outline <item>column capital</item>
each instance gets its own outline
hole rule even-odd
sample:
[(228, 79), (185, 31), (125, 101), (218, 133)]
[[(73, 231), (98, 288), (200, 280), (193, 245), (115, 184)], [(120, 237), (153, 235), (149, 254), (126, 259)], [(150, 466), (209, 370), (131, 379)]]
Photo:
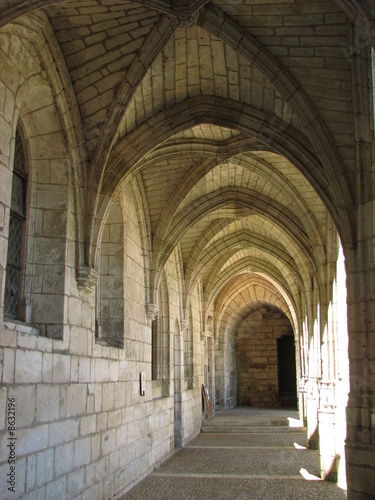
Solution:
[(148, 303), (146, 306), (146, 315), (147, 323), (150, 327), (151, 326), (153, 319), (154, 321), (158, 313), (158, 307), (157, 305), (152, 303)]
[(77, 285), (80, 290), (86, 289), (88, 290), (94, 287), (97, 283), (99, 275), (98, 271), (91, 267), (87, 266), (78, 266), (76, 277), (77, 281)]

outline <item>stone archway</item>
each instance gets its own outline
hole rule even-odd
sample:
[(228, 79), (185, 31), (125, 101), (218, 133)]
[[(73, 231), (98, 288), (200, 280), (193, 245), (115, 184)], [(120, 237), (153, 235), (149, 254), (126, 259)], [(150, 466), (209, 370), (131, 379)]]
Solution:
[[(290, 401), (287, 397), (291, 391), (294, 398), (293, 402), (296, 406), (296, 369), (293, 331), (289, 320), (283, 312), (270, 304), (255, 303), (252, 309), (243, 320), (237, 332), (236, 341), (237, 378), (238, 382), (237, 397), (237, 405), (243, 405), (265, 407), (272, 407), (281, 406)], [(292, 348), (291, 352), (288, 348), (279, 348), (284, 344), (283, 339), (291, 339)], [(286, 365), (292, 351), (294, 365), (292, 366), (293, 373), (289, 371), (290, 366)], [(295, 388), (291, 387), (290, 380), (291, 376)]]

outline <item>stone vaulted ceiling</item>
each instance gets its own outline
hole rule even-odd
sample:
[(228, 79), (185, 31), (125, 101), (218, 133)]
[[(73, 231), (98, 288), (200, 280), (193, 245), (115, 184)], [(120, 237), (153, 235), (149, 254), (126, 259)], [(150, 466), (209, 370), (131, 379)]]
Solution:
[[(354, 117), (350, 63), (345, 49), (348, 45), (348, 20), (359, 25), (368, 22), (373, 14), (366, 2), (286, 0), (138, 1), (101, 0), (59, 1), (15, 0), (0, 9), (0, 23), (18, 25), (21, 38), (41, 25), (70, 95), (70, 104), (76, 113), (76, 127), (82, 166), (81, 179), (86, 188), (84, 236), (88, 255), (95, 246), (96, 223), (112, 196), (116, 196), (124, 183), (131, 182), (137, 194), (146, 228), (150, 260), (151, 290), (157, 289), (163, 267), (172, 253), (178, 251), (185, 279), (186, 305), (192, 288), (200, 281), (207, 310), (217, 302), (221, 316), (237, 309), (247, 315), (252, 302), (273, 302), (293, 319), (293, 308), (326, 263), (327, 230), (334, 222), (348, 220), (337, 228), (345, 239), (351, 236), (350, 208), (355, 202)], [(333, 206), (341, 207), (341, 220)]]

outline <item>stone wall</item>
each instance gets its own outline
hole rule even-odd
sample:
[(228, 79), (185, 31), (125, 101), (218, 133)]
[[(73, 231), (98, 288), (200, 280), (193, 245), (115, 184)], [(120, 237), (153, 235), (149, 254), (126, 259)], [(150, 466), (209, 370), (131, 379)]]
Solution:
[[(129, 186), (122, 195), (126, 201), (126, 217), (127, 237), (125, 267), (126, 271), (125, 292), (126, 300), (124, 348), (108, 347), (95, 341), (95, 290), (79, 290), (73, 278), (69, 287), (71, 295), (66, 297), (69, 320), (62, 340), (41, 337), (38, 329), (15, 322), (6, 322), (0, 338), (2, 347), (1, 436), (1, 449), (5, 450), (8, 435), (5, 423), (5, 407), (10, 398), (15, 398), (16, 410), (17, 496), (27, 498), (35, 495), (46, 498), (67, 497), (97, 498), (118, 495), (147, 474), (158, 464), (169, 456), (174, 448), (174, 411), (173, 378), (171, 376), (169, 397), (161, 397), (151, 378), (151, 329), (145, 319), (144, 284), (136, 210)], [(196, 371), (198, 389), (181, 392), (182, 434), (184, 443), (199, 433), (202, 415), (199, 387), (203, 369)], [(178, 285), (173, 258), (168, 267), (167, 282), (171, 290), (170, 314), (175, 317), (177, 308), (173, 306), (173, 288)], [(146, 396), (140, 396), (139, 375), (142, 370), (146, 373)], [(1, 477), (5, 477), (9, 467), (5, 455), (0, 467)], [(1, 498), (14, 498), (2, 481)], [(199, 357), (200, 333), (195, 335), (194, 349)], [(168, 349), (173, 360), (173, 343)]]
[[(127, 196), (128, 226), (132, 232), (133, 245), (127, 245), (127, 307), (125, 349), (120, 349), (97, 344), (94, 337), (95, 307), (95, 291), (78, 291), (74, 277), (69, 284), (70, 294), (66, 299), (68, 320), (62, 341), (41, 337), (39, 330), (16, 322), (6, 322), (1, 336), (2, 354), (2, 409), (10, 398), (15, 398), (16, 412), (17, 496), (26, 496), (31, 493), (48, 498), (60, 496), (74, 497), (84, 491), (87, 497), (112, 496), (149, 472), (152, 465), (168, 456), (173, 448), (173, 398), (153, 399), (150, 371), (150, 329), (146, 322), (144, 311), (144, 282), (139, 268), (139, 238), (134, 207)], [(139, 396), (139, 374), (142, 370), (147, 373), (146, 397)], [(5, 424), (5, 412), (2, 412), (1, 428), (3, 432), (1, 440), (2, 450), (6, 449), (7, 431)], [(7, 492), (6, 484), (2, 482), (1, 498), (12, 498), (12, 493)], [(4, 478), (9, 466), (6, 461), (1, 464), (1, 474)]]
[[(254, 343), (241, 338), (255, 303), (270, 304), (283, 311), (293, 326), (298, 353), (297, 374), (301, 376), (300, 414), (307, 421), (309, 444), (321, 428), (321, 475), (345, 477), (344, 469), (331, 463), (344, 460), (345, 418), (348, 371), (347, 339), (346, 308), (336, 305), (332, 292), (337, 284), (346, 303), (346, 285), (336, 280), (337, 239), (340, 233), (348, 280), (348, 312), (350, 375), (351, 379), (346, 444), (349, 495), (357, 499), (374, 484), (374, 296), (373, 90), (370, 81), (372, 35), (363, 8), (357, 17), (341, 0), (276, 4), (229, 2), (201, 5), (198, 18), (182, 16), (176, 1), (168, 9), (150, 0), (148, 6), (112, 0), (98, 6), (58, 1), (48, 8), (35, 9), (42, 3), (10, 0), (1, 12), (0, 51), (0, 389), (1, 475), (8, 473), (6, 411), (9, 399), (16, 405), (18, 497), (98, 497), (119, 495), (198, 432), (202, 419), (200, 385), (204, 379), (206, 326), (215, 347), (213, 385), (219, 409), (232, 408), (237, 402), (238, 375), (240, 389), (256, 380), (250, 403), (276, 401), (275, 354), (276, 325), (252, 325)], [(23, 247), (20, 313), (16, 321), (4, 320), (3, 303), (11, 202), (15, 130), (24, 140), (29, 185)], [(150, 321), (157, 312), (160, 324), (157, 379), (151, 381), (152, 349)], [(139, 395), (139, 372), (146, 372), (146, 396)], [(195, 287), (201, 279), (201, 295)]]
[[(80, 241), (77, 219), (81, 214), (76, 184), (80, 164), (74, 163), (74, 179), (72, 164), (74, 149), (68, 144), (69, 132), (63, 133), (63, 124), (53, 98), (58, 93), (59, 81), (49, 82), (32, 44), (3, 36), (1, 60), (8, 69), (0, 87), (1, 111), (1, 186), (0, 199), (3, 218), (0, 237), (1, 293), (3, 298), (12, 176), (15, 127), (20, 126), (23, 132), (28, 160), (29, 186), (25, 288), (28, 307), (26, 316), (20, 321), (3, 321), (2, 300), (0, 319), (0, 446), (1, 450), (0, 477), (5, 478), (10, 469), (6, 452), (9, 435), (6, 418), (7, 401), (14, 399), (16, 410), (16, 436), (17, 476), (15, 493), (9, 490), (5, 480), (1, 481), (0, 498), (72, 498), (82, 494), (82, 498), (98, 498), (119, 495), (168, 457), (174, 448), (174, 411), (173, 380), (168, 396), (162, 397), (151, 381), (151, 343), (150, 326), (146, 321), (144, 265), (138, 215), (133, 195), (129, 186), (125, 187), (120, 196), (126, 231), (114, 234), (116, 221), (104, 228), (102, 240), (104, 254), (110, 255), (114, 245), (117, 252), (124, 248), (121, 295), (110, 295), (109, 300), (124, 302), (123, 348), (102, 345), (95, 340), (97, 300), (95, 287), (78, 287), (77, 275)], [(201, 415), (198, 410), (197, 395), (189, 392), (184, 398), (187, 417), (184, 432), (185, 443), (198, 432)], [(172, 307), (180, 300), (171, 292), (170, 325), (180, 316), (180, 309)], [(122, 264), (117, 260), (117, 270), (106, 268), (103, 260), (98, 268), (104, 276), (120, 276), (118, 269)], [(176, 272), (172, 261), (167, 287), (178, 291)], [(146, 374), (146, 396), (140, 397), (139, 376), (143, 370)], [(18, 55), (17, 64), (10, 64), (6, 50)], [(22, 72), (31, 81), (19, 88), (17, 82), (23, 80)], [(60, 88), (59, 105), (67, 97)], [(169, 344), (169, 358), (173, 360), (173, 343)], [(48, 130), (48, 142), (43, 134)], [(102, 300), (108, 299), (103, 290)], [(118, 313), (111, 316), (118, 320)]]
[(277, 339), (286, 334), (293, 334), (292, 328), (289, 321), (282, 312), (264, 307), (248, 315), (241, 324), (237, 337), (237, 360), (238, 382), (238, 404), (242, 405), (263, 406), (279, 406), (279, 387), (278, 366)]

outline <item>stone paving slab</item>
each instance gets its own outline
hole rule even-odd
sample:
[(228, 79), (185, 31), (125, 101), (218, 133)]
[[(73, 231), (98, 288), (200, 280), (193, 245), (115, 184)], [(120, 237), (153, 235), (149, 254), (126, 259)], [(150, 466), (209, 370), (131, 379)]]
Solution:
[(307, 446), (307, 441), (306, 432), (302, 433), (278, 433), (272, 434), (258, 433), (230, 434), (202, 433), (196, 438), (189, 442), (185, 447), (199, 446), (244, 447), (261, 446), (266, 447), (271, 446), (294, 447), (294, 443), (296, 443), (300, 446)]
[[(204, 433), (228, 433), (232, 434), (239, 433), (255, 433), (264, 432), (265, 426), (234, 426), (228, 425), (226, 426), (203, 426), (202, 431)], [(283, 433), (287, 434), (291, 432), (296, 432), (296, 429), (291, 428), (284, 426), (274, 427), (276, 426), (269, 426), (267, 432), (272, 433)], [(301, 433), (306, 432), (306, 430), (301, 427)]]
[[(290, 428), (287, 434), (282, 428), (277, 432), (269, 426), (264, 427), (261, 431), (244, 434), (229, 432), (229, 425), (226, 430), (228, 434), (216, 433), (202, 433), (176, 453), (153, 473), (127, 493), (123, 498), (129, 500), (243, 500), (247, 499), (256, 500), (305, 500), (341, 500), (346, 498), (346, 494), (333, 483), (319, 480), (319, 451), (306, 449), (306, 430)], [(254, 409), (233, 412), (233, 417), (246, 414), (250, 419), (254, 416)], [(262, 411), (255, 410), (255, 413), (267, 413)]]
[(238, 448), (218, 449), (213, 450), (209, 449), (201, 449), (185, 447), (177, 452), (168, 460), (157, 469), (157, 472), (164, 473), (168, 472), (179, 473), (231, 474), (269, 474), (298, 475), (301, 468), (305, 468), (311, 474), (320, 475), (318, 451), (310, 450), (284, 449), (280, 448), (276, 449), (259, 448), (249, 449)]
[(335, 500), (346, 500), (346, 493), (338, 488), (335, 484), (322, 481), (307, 481), (303, 479), (267, 479), (263, 478), (243, 479), (223, 477), (209, 477), (205, 476), (197, 477), (160, 477), (151, 475), (125, 495), (122, 499), (131, 500), (246, 500)]

